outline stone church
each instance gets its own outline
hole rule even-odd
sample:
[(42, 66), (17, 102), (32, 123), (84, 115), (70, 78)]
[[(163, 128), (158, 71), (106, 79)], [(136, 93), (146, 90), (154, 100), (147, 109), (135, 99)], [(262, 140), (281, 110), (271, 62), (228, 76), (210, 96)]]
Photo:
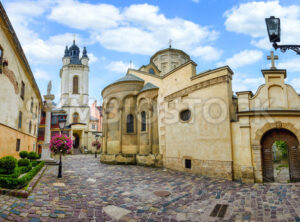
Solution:
[(300, 153), (299, 149), (300, 131), (300, 99), (293, 87), (285, 83), (286, 75), (286, 70), (276, 69), (274, 65), (268, 70), (261, 70), (266, 82), (254, 93), (248, 91), (232, 93), (232, 85), (233, 71), (227, 66), (221, 67), (203, 72), (197, 73), (196, 68), (197, 64), (185, 52), (170, 47), (155, 53), (150, 59), (149, 64), (143, 66), (138, 69), (128, 69), (126, 76), (112, 83), (103, 89), (103, 152), (101, 156), (101, 162), (105, 163), (126, 164), (133, 164), (162, 167), (209, 176), (252, 183), (276, 181), (279, 174), (276, 156), (274, 150), (278, 141), (284, 141), (286, 152), (286, 162), (284, 163), (287, 181), (300, 181)]

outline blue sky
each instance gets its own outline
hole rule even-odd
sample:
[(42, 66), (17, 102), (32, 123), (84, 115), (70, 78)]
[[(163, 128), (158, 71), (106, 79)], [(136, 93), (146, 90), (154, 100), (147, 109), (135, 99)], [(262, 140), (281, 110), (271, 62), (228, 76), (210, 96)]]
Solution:
[[(59, 71), (62, 66), (62, 58), (65, 46), (72, 44), (73, 34), (76, 34), (76, 41), (81, 50), (86, 45), (90, 61), (90, 71), (89, 92), (91, 101), (95, 99), (101, 102), (101, 91), (108, 84), (125, 75), (131, 60), (133, 68), (137, 68), (148, 63), (151, 56), (157, 51), (168, 47), (169, 38), (173, 40), (172, 47), (184, 50), (198, 64), (197, 73), (228, 64), (234, 72), (233, 91), (251, 90), (256, 91), (257, 87), (264, 82), (260, 70), (270, 67), (270, 62), (265, 59), (272, 49), (268, 39), (264, 18), (273, 15), (281, 18), (282, 36), (282, 44), (300, 44), (300, 0), (268, 1), (224, 0), (154, 0), (150, 1), (118, 0), (97, 1), (77, 0), (39, 0), (35, 1), (19, 0), (1, 0), (12, 23), (24, 50), (42, 94), (46, 93), (47, 83), (51, 79), (57, 102), (60, 95), (60, 84)], [(274, 53), (280, 57), (276, 67), (287, 69), (288, 75), (287, 82), (293, 85), (300, 93), (300, 56), (292, 51), (284, 53), (278, 51)]]

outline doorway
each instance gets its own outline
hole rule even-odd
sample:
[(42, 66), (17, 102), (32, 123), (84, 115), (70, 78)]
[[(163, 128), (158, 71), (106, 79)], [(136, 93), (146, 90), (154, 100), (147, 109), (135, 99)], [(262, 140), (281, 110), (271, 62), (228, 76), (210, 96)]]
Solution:
[(73, 147), (76, 149), (78, 149), (80, 144), (80, 138), (78, 134), (76, 133), (75, 133), (72, 135), (76, 138), (75, 139), (73, 143)]
[(291, 132), (287, 130), (283, 129), (272, 129), (264, 134), (261, 141), (262, 149), (262, 159), (263, 181), (266, 182), (296, 182), (300, 181), (300, 159), (299, 142), (296, 136)]

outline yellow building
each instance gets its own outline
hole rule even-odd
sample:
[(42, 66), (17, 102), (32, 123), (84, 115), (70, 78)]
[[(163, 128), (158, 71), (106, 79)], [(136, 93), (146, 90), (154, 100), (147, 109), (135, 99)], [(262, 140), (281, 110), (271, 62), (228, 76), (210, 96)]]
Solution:
[(18, 157), (18, 152), (23, 150), (30, 151), (36, 151), (37, 141), (38, 120), (42, 104), (42, 99), (37, 85), (24, 53), (15, 32), (0, 1), (0, 86), (0, 114), (0, 157), (11, 155)]
[(103, 101), (103, 153), (100, 160), (105, 163), (135, 164), (153, 166), (160, 166), (181, 171), (196, 173), (207, 176), (238, 180), (245, 182), (260, 182), (275, 181), (281, 177), (277, 170), (279, 166), (273, 161), (272, 146), (278, 141), (285, 141), (288, 147), (288, 156), (286, 162), (288, 166), (286, 180), (295, 181), (300, 181), (300, 153), (299, 149), (300, 129), (300, 98), (293, 88), (285, 83), (286, 70), (277, 70), (274, 66), (269, 70), (262, 70), (266, 83), (258, 89), (255, 95), (250, 92), (238, 92), (236, 97), (232, 91), (233, 70), (226, 66), (196, 74), (196, 65), (184, 51), (169, 48), (157, 52), (151, 57), (148, 65), (142, 66), (139, 70), (129, 69), (126, 76), (109, 85), (102, 91)]

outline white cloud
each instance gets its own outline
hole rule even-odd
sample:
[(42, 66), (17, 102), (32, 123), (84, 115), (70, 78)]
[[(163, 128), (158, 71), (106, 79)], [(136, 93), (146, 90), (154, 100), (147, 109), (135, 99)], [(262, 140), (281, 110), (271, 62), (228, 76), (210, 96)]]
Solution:
[(93, 63), (99, 60), (98, 59), (93, 53), (88, 53), (89, 61), (89, 63)]
[(290, 81), (290, 86), (291, 84), (293, 88), (299, 93), (300, 93), (300, 78), (295, 78)]
[(300, 58), (293, 58), (295, 59), (286, 60), (288, 61), (279, 62), (277, 66), (278, 68), (283, 69), (287, 69), (288, 72), (300, 72)]
[(265, 82), (264, 78), (260, 77), (256, 78), (247, 78), (248, 75), (239, 74), (235, 74), (233, 77), (232, 84), (233, 90), (234, 92), (243, 91), (251, 91), (255, 92), (258, 88), (261, 85), (265, 83)]
[(243, 34), (248, 35), (252, 37), (252, 44), (260, 48), (265, 49), (269, 49), (271, 45), (268, 39), (267, 34), (267, 30), (265, 22), (265, 18), (272, 16), (279, 17), (281, 20), (281, 40), (282, 44), (300, 44), (299, 34), (300, 36), (300, 21), (299, 17), (300, 11), (300, 6), (296, 5), (284, 6), (280, 5), (279, 1), (252, 1), (254, 2), (243, 3), (238, 6), (231, 9), (225, 12), (224, 16), (226, 17), (225, 25), (227, 30), (230, 31)]
[(205, 46), (203, 47), (199, 46), (191, 51), (191, 55), (195, 56), (207, 61), (211, 61), (218, 60), (221, 56), (223, 52), (222, 51), (210, 46)]
[(43, 70), (42, 69), (38, 69), (34, 71), (34, 77), (37, 79), (46, 80), (50, 80), (51, 78), (49, 74)]
[(71, 27), (83, 30), (87, 29), (91, 29), (96, 30), (115, 27), (117, 26), (121, 18), (119, 13), (119, 9), (112, 5), (106, 4), (95, 4), (81, 3), (75, 0), (64, 0), (59, 2), (56, 6), (52, 8), (51, 12), (48, 17), (48, 18), (65, 25)]
[[(176, 17), (174, 18), (168, 18), (163, 14), (159, 12), (159, 7), (148, 4), (133, 4), (128, 7), (122, 8), (118, 8), (110, 4), (99, 4), (83, 3), (76, 0), (55, 1), (47, 0), (36, 0), (38, 1), (9, 2), (7, 7), (9, 14), (26, 54), (31, 62), (38, 63), (53, 63), (54, 60), (59, 62), (63, 54), (65, 45), (73, 40), (73, 33), (58, 34), (47, 39), (42, 39), (38, 34), (29, 28), (29, 24), (35, 24), (40, 22), (39, 17), (45, 15), (51, 20), (69, 27), (89, 32), (89, 39), (83, 39), (78, 36), (76, 38), (76, 43), (80, 45), (83, 41), (86, 44), (93, 44), (98, 41), (104, 48), (117, 51), (147, 55), (151, 55), (158, 50), (167, 47), (169, 39), (173, 39), (173, 48), (179, 48), (194, 56), (207, 61), (217, 60), (221, 57), (222, 51), (210, 45), (218, 38), (219, 33), (209, 27), (201, 26), (193, 22)], [(91, 56), (91, 63), (95, 60)]]
[(113, 72), (122, 73), (126, 73), (129, 67), (130, 68), (136, 69), (138, 67), (132, 63), (131, 65), (130, 62), (126, 63), (122, 61), (113, 61), (109, 63), (106, 67), (106, 69)]
[[(95, 4), (83, 3), (73, 0), (69, 0), (65, 2), (61, 2), (53, 7), (48, 18), (64, 25), (82, 30), (87, 30), (93, 33), (93, 37), (105, 48), (117, 51), (149, 55), (160, 49), (167, 47), (167, 43), (169, 39), (173, 39), (173, 46), (184, 50), (189, 54), (194, 48), (201, 47), (203, 48), (208, 46), (219, 37), (219, 33), (208, 27), (204, 27), (190, 21), (179, 18), (168, 18), (159, 11), (159, 7), (148, 4), (133, 4), (128, 7), (119, 9), (112, 5), (104, 4)], [(214, 48), (214, 55), (218, 54), (218, 49)], [(211, 60), (213, 56), (208, 56), (206, 60)], [(81, 14), (85, 16), (73, 16)], [(200, 56), (204, 57), (202, 53)]]
[(232, 68), (236, 68), (252, 64), (256, 62), (262, 58), (263, 54), (261, 51), (255, 50), (244, 50), (234, 55), (223, 62), (221, 62), (217, 63), (218, 66), (222, 66), (227, 65), (231, 67)]

